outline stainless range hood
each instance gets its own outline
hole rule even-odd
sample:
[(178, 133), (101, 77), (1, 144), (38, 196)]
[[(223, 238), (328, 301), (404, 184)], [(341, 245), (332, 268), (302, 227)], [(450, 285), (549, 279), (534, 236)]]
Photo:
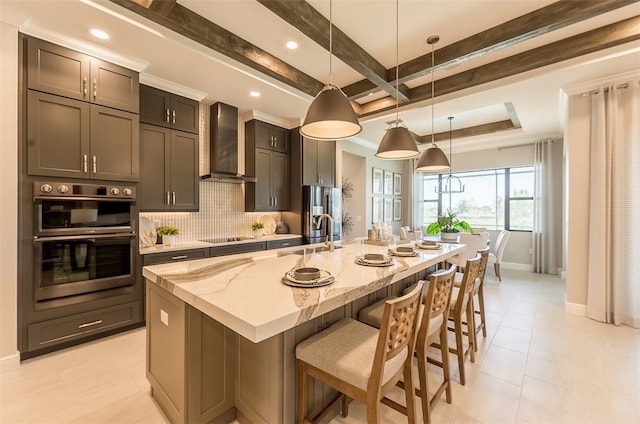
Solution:
[(210, 108), (210, 173), (201, 176), (201, 179), (210, 179), (214, 181), (219, 181), (235, 183), (256, 182), (256, 178), (244, 176), (238, 172), (238, 108), (219, 102), (214, 104)]

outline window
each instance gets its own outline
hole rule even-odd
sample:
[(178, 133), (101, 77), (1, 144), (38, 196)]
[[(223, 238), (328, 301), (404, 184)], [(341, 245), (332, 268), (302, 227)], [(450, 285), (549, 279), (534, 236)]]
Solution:
[(437, 193), (437, 187), (440, 180), (446, 178), (447, 174), (442, 175), (424, 175), (423, 180), (424, 197), (423, 214), (423, 223), (427, 225), (436, 220), (437, 216), (448, 209), (458, 212), (460, 218), (466, 221), (473, 227), (485, 227), (489, 229), (501, 229), (531, 231), (533, 227), (533, 194), (534, 174), (532, 165), (527, 167), (509, 168), (455, 173), (451, 175), (459, 178), (464, 187), (464, 193)]

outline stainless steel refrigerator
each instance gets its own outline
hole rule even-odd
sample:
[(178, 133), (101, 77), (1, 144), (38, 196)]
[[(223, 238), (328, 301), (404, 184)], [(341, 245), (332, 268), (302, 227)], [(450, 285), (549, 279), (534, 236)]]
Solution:
[(341, 190), (336, 188), (317, 186), (302, 186), (302, 194), (301, 227), (304, 243), (315, 243), (322, 242), (328, 239), (330, 228), (329, 221), (325, 218), (321, 220), (320, 228), (316, 230), (316, 224), (319, 216), (323, 214), (327, 214), (331, 216), (333, 220), (333, 241), (340, 240), (341, 230)]

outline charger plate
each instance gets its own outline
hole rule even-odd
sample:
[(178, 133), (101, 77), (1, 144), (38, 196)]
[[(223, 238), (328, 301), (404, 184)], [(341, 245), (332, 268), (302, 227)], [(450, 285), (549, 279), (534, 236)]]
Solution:
[(294, 270), (288, 272), (282, 277), (281, 281), (285, 284), (293, 287), (304, 288), (313, 288), (325, 286), (331, 284), (335, 281), (335, 277), (331, 275), (331, 273), (325, 270), (320, 270), (320, 276), (318, 279), (308, 280), (299, 280), (294, 277)]

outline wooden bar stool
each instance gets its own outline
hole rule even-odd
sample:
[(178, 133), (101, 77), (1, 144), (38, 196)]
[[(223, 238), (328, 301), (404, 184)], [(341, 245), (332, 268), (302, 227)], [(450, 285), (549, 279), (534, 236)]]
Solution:
[[(421, 399), (424, 423), (431, 423), (431, 411), (441, 397), (442, 393), (446, 391), (446, 399), (447, 403), (452, 403), (447, 335), (447, 325), (450, 306), (451, 295), (456, 266), (452, 265), (448, 270), (440, 270), (430, 275), (428, 287), (423, 290), (423, 303), (420, 307), (421, 320), (418, 331), (415, 351), (417, 359), (420, 386), (415, 392)], [(359, 318), (363, 322), (376, 327), (380, 326), (380, 318), (384, 303), (379, 302), (360, 311)], [(428, 394), (427, 362), (439, 366), (443, 371), (443, 380), (439, 384), (433, 396), (429, 399)], [(436, 345), (440, 347), (441, 355), (440, 361), (427, 355), (430, 345)]]
[[(481, 259), (479, 255), (472, 259), (468, 259), (466, 264), (464, 273), (459, 287), (454, 287), (451, 297), (451, 301), (449, 317), (449, 323), (454, 326), (448, 326), (448, 330), (454, 332), (455, 336), (455, 348), (449, 348), (449, 352), (456, 354), (458, 361), (458, 365), (460, 377), (460, 383), (464, 386), (466, 381), (464, 363), (468, 356), (472, 362), (475, 362), (475, 333), (473, 329), (473, 323), (474, 311), (472, 302), (473, 290), (478, 273)], [(463, 336), (466, 335), (468, 340), (468, 346), (465, 350), (463, 343)]]
[[(366, 404), (367, 423), (380, 423), (379, 403), (381, 402), (402, 412), (407, 415), (409, 424), (415, 423), (415, 413), (412, 376), (411, 368), (422, 288), (422, 283), (418, 283), (416, 287), (404, 296), (388, 300), (385, 305), (380, 330), (349, 318), (342, 319), (328, 328), (306, 339), (297, 345), (296, 350), (298, 377), (298, 423), (314, 423), (321, 419), (338, 401), (342, 400), (343, 416), (347, 414), (346, 396)], [(310, 376), (336, 389), (339, 393), (330, 404), (312, 418), (307, 417), (307, 383)], [(405, 379), (406, 408), (384, 396), (393, 389), (402, 376)]]
[[(480, 263), (478, 271), (478, 275), (474, 283), (473, 294), (471, 299), (472, 307), (474, 311), (473, 317), (474, 339), (474, 349), (477, 353), (478, 346), (477, 339), (477, 335), (481, 330), (483, 337), (486, 337), (486, 319), (485, 314), (483, 289), (485, 276), (489, 255), (489, 248), (487, 247), (476, 252), (480, 255)], [(463, 275), (462, 273), (456, 273), (454, 286), (459, 288), (460, 286)], [(475, 308), (475, 301), (476, 297), (478, 301), (478, 309)], [(480, 317), (480, 322), (476, 323), (476, 315)]]

